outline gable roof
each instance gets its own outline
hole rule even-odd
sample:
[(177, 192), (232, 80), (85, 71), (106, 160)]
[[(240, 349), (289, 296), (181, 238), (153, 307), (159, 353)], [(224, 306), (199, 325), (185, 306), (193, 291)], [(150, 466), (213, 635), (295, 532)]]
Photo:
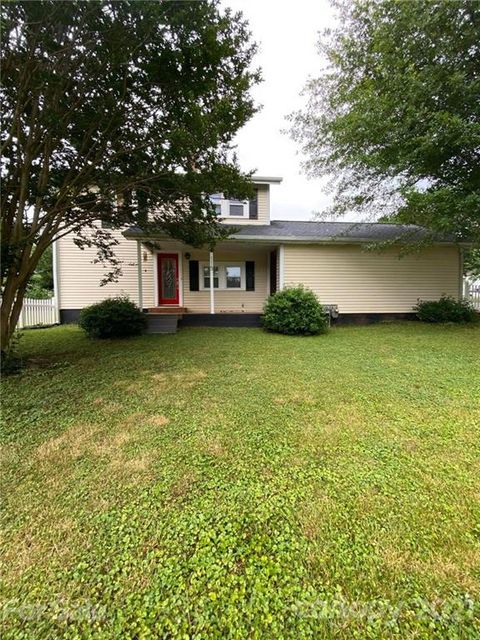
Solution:
[[(386, 224), (381, 223), (349, 222), (296, 221), (272, 220), (269, 225), (248, 224), (242, 226), (229, 224), (221, 225), (236, 231), (228, 239), (250, 241), (265, 241), (313, 243), (348, 243), (389, 242), (417, 243), (423, 240), (438, 243), (446, 243), (451, 244), (458, 241), (453, 236), (436, 234), (424, 228), (414, 225)], [(125, 237), (138, 239), (147, 237), (138, 226), (133, 226), (124, 232)]]

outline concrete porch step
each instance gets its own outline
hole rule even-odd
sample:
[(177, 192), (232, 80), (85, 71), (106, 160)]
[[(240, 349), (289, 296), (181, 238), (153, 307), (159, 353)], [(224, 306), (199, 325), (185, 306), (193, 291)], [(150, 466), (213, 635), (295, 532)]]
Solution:
[(149, 314), (166, 314), (181, 315), (187, 312), (187, 308), (185, 307), (175, 306), (164, 306), (149, 308), (147, 312)]
[(178, 325), (179, 315), (171, 314), (151, 313), (147, 313), (147, 326), (146, 333), (153, 334), (171, 334), (176, 333)]

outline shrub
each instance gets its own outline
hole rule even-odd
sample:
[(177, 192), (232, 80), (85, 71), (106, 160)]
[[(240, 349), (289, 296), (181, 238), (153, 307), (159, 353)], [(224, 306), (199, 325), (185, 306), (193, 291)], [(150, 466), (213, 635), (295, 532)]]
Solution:
[(284, 289), (270, 296), (265, 305), (263, 313), (263, 325), (267, 330), (288, 335), (312, 335), (324, 333), (328, 330), (328, 320), (315, 294), (302, 286)]
[(437, 323), (444, 323), (449, 322), (462, 323), (478, 321), (479, 317), (473, 306), (468, 301), (464, 300), (459, 301), (452, 297), (444, 295), (438, 301), (421, 301), (420, 299), (414, 309), (419, 319), (426, 322)]
[(131, 336), (141, 334), (145, 328), (146, 324), (146, 318), (140, 309), (126, 297), (116, 297), (106, 299), (103, 301), (85, 308), (80, 312), (79, 324), (91, 338), (118, 338)]

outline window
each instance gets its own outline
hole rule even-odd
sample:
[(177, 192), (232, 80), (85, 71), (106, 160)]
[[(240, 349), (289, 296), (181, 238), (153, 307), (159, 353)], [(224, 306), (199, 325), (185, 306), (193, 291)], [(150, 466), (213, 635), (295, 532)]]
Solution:
[[(209, 266), (203, 266), (203, 288), (208, 289), (210, 288), (210, 270)], [(219, 267), (214, 265), (214, 273), (213, 284), (214, 288), (219, 288)]]
[(222, 212), (222, 204), (223, 195), (220, 193), (215, 193), (210, 196), (210, 199), (213, 205), (214, 205), (215, 211), (218, 216), (221, 216)]
[[(245, 267), (244, 263), (238, 263), (224, 262), (222, 263), (216, 263), (214, 267), (214, 280), (213, 284), (215, 289), (224, 290), (245, 290)], [(201, 280), (201, 289), (206, 290), (210, 288), (210, 281), (209, 264), (205, 262), (201, 264), (201, 272), (203, 276)]]
[(230, 200), (229, 203), (229, 215), (232, 216), (237, 216), (235, 217), (242, 216), (242, 218), (245, 214), (245, 208), (244, 203), (234, 200)]
[(227, 289), (232, 288), (241, 288), (241, 266), (225, 266), (225, 281)]
[(234, 217), (237, 218), (249, 218), (249, 201), (247, 200), (243, 201), (234, 199), (225, 199), (221, 193), (210, 194), (210, 199), (218, 216), (224, 218)]

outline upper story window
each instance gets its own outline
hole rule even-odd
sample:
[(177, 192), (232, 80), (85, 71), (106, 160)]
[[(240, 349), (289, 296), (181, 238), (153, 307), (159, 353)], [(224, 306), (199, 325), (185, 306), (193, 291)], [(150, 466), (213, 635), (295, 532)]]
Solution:
[(229, 216), (241, 217), (248, 216), (248, 201), (229, 200)]
[(212, 202), (219, 217), (226, 218), (249, 218), (249, 201), (247, 200), (225, 199), (222, 194), (217, 193), (210, 196)]
[(222, 211), (221, 204), (223, 199), (223, 195), (220, 193), (215, 193), (210, 196), (210, 199), (213, 204), (215, 208), (216, 214), (220, 216), (222, 215)]

